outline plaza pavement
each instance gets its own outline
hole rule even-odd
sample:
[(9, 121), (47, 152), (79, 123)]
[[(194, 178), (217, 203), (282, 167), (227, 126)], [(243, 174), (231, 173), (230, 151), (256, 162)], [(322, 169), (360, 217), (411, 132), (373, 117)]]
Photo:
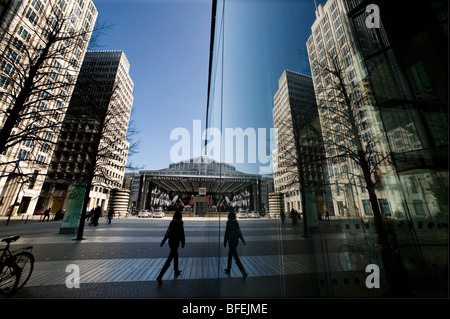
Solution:
[[(377, 296), (364, 285), (364, 269), (342, 269), (342, 255), (336, 248), (345, 243), (345, 237), (338, 227), (328, 224), (329, 231), (325, 236), (316, 234), (305, 239), (301, 225), (281, 224), (279, 220), (263, 218), (239, 220), (247, 245), (239, 245), (238, 252), (249, 277), (243, 282), (240, 273), (234, 263), (230, 276), (224, 273), (228, 249), (223, 247), (223, 236), (226, 220), (215, 218), (184, 218), (186, 237), (186, 249), (179, 248), (181, 276), (174, 277), (171, 266), (164, 277), (162, 286), (158, 286), (155, 280), (169, 252), (168, 244), (161, 248), (159, 244), (171, 219), (166, 217), (162, 219), (140, 219), (136, 218), (114, 219), (111, 225), (105, 223), (106, 219), (101, 219), (98, 227), (85, 227), (83, 241), (75, 240), (76, 234), (59, 234), (60, 221), (41, 222), (37, 219), (30, 220), (12, 219), (7, 227), (4, 218), (0, 220), (0, 238), (18, 234), (22, 236), (12, 247), (32, 246), (36, 259), (34, 271), (28, 283), (11, 298), (24, 299), (173, 299), (202, 298), (207, 299), (226, 298), (241, 299), (264, 298), (279, 299), (345, 297), (356, 297), (369, 298)], [(74, 266), (80, 271), (79, 288), (70, 288), (72, 270)], [(324, 244), (328, 245), (326, 254), (322, 254)]]

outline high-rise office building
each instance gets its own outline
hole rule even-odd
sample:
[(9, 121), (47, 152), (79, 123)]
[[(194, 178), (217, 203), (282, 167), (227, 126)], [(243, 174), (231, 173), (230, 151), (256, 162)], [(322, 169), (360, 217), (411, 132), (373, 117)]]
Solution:
[(309, 210), (314, 211), (314, 219), (317, 213), (322, 214), (327, 209), (325, 192), (324, 171), (324, 154), (318, 114), (312, 81), (311, 77), (291, 71), (284, 71), (279, 80), (279, 88), (274, 97), (274, 106), (273, 110), (274, 126), (276, 130), (276, 149), (274, 153), (277, 157), (274, 161), (274, 177), (275, 193), (282, 193), (284, 198), (285, 211), (296, 210), (302, 213), (302, 191), (307, 199), (307, 205), (312, 205)]
[(53, 212), (66, 207), (74, 181), (86, 181), (93, 177), (88, 210), (100, 206), (103, 210), (107, 210), (111, 189), (122, 189), (129, 148), (127, 134), (133, 101), (133, 92), (134, 84), (129, 74), (130, 64), (123, 51), (93, 51), (86, 54), (74, 92), (67, 113), (49, 170), (38, 205), (44, 207), (52, 207)]
[[(393, 182), (395, 170), (387, 159), (382, 164), (378, 163), (389, 155), (389, 151), (378, 109), (374, 106), (371, 89), (366, 85), (368, 70), (362, 65), (360, 53), (357, 43), (357, 38), (350, 20), (347, 15), (348, 10), (345, 1), (341, 0), (329, 1), (324, 5), (320, 4), (316, 11), (317, 18), (312, 27), (312, 33), (307, 42), (307, 46), (322, 129), (324, 137), (326, 155), (328, 159), (329, 178), (332, 185), (332, 194), (334, 210), (339, 216), (359, 216), (372, 215), (372, 211), (368, 193), (365, 189), (364, 178), (359, 166), (349, 155), (348, 149), (357, 151), (357, 143), (361, 143), (361, 148), (371, 165), (377, 165), (377, 170), (372, 172), (372, 178), (377, 181), (382, 174), (386, 182)], [(385, 192), (382, 187), (377, 187), (378, 199), (382, 213), (390, 215), (399, 208), (399, 203), (395, 200), (400, 194)], [(338, 77), (342, 79), (342, 83), (336, 83)], [(349, 119), (353, 121), (354, 126), (352, 130)], [(332, 72), (336, 71), (337, 76)]]
[(406, 209), (398, 217), (403, 218), (408, 214), (415, 219), (420, 218), (445, 219), (448, 214), (448, 2), (436, 0), (419, 2), (412, 5), (383, 0), (375, 1), (371, 4), (377, 6), (379, 12), (380, 24), (378, 29), (370, 29), (365, 25), (367, 1), (348, 1), (348, 15), (357, 35), (362, 63), (368, 71), (367, 78), (373, 91), (373, 96), (379, 111), (398, 178), (398, 184), (385, 184), (389, 187), (400, 189)]
[[(0, 125), (2, 138), (0, 160), (0, 215), (33, 214), (49, 164), (52, 158), (54, 145), (57, 140), (75, 82), (91, 36), (98, 13), (91, 0), (42, 1), (38, 0), (28, 1), (0, 1)], [(16, 105), (23, 106), (20, 110)]]

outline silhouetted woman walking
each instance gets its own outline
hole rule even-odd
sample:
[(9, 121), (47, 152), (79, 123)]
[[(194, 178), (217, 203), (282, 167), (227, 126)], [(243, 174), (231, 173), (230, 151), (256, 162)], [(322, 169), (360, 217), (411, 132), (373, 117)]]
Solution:
[(178, 206), (175, 212), (164, 237), (160, 245), (162, 247), (168, 238), (169, 240), (170, 253), (166, 262), (157, 278), (158, 285), (161, 285), (163, 276), (169, 267), (172, 260), (174, 261), (174, 272), (175, 276), (180, 275), (181, 271), (178, 266), (178, 249), (181, 242), (181, 247), (184, 248), (185, 246), (185, 240), (184, 227), (182, 219), (181, 209)]
[(225, 234), (224, 239), (224, 246), (225, 248), (228, 242), (229, 248), (228, 259), (227, 263), (227, 267), (228, 268), (224, 269), (225, 273), (229, 274), (231, 270), (232, 258), (234, 258), (237, 265), (243, 276), (242, 280), (246, 280), (247, 274), (240, 260), (236, 250), (239, 243), (239, 238), (245, 246), (246, 243), (241, 232), (239, 224), (237, 220), (234, 212), (230, 212), (228, 215), (228, 220), (226, 226)]

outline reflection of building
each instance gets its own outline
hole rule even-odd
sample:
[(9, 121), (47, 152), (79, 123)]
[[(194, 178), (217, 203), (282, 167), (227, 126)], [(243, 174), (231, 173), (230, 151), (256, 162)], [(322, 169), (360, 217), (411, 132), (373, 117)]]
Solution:
[(380, 6), (381, 28), (368, 28), (366, 24), (366, 6), (374, 1), (353, 1), (336, 0), (317, 7), (317, 18), (312, 27), (312, 33), (307, 43), (312, 73), (324, 136), (332, 136), (325, 144), (333, 193), (333, 199), (336, 211), (340, 214), (371, 216), (372, 210), (360, 168), (347, 158), (339, 156), (340, 148), (345, 146), (345, 137), (342, 143), (337, 139), (343, 137), (335, 133), (346, 127), (345, 121), (338, 123), (339, 117), (334, 114), (332, 105), (341, 103), (343, 94), (333, 86), (328, 75), (319, 68), (333, 57), (337, 57), (356, 105), (354, 113), (358, 126), (358, 134), (368, 159), (372, 164), (382, 162), (373, 173), (377, 184), (378, 205), (384, 214), (402, 218), (411, 213), (413, 217), (437, 216), (448, 213), (448, 165), (447, 56), (448, 16), (446, 12), (447, 4), (441, 1), (423, 2), (419, 5), (409, 6), (389, 1), (375, 1)]
[[(396, 191), (387, 192), (382, 186), (395, 181), (395, 170), (388, 159), (390, 153), (378, 108), (373, 105), (371, 97), (373, 93), (367, 84), (367, 74), (374, 72), (365, 68), (361, 60), (361, 51), (357, 45), (358, 37), (347, 15), (348, 11), (345, 0), (328, 1), (325, 5), (320, 4), (316, 11), (317, 18), (312, 27), (312, 34), (307, 41), (307, 45), (313, 79), (319, 111), (321, 127), (323, 132), (334, 209), (337, 215), (354, 216), (369, 216), (373, 214), (363, 175), (358, 163), (351, 159), (349, 150), (355, 152), (359, 143), (366, 160), (372, 166), (378, 168), (370, 173), (372, 180), (377, 181), (377, 193), (379, 205), (383, 214), (390, 215), (395, 211), (401, 210), (401, 203), (397, 201), (401, 194)], [(357, 24), (361, 28), (367, 28), (370, 36), (363, 45), (370, 46), (375, 33), (374, 29), (368, 29), (365, 25)], [(342, 83), (338, 83), (337, 76), (328, 70), (338, 70), (339, 75), (342, 79)], [(349, 119), (355, 122), (355, 131), (351, 126)]]
[[(129, 144), (126, 138), (133, 100), (132, 92), (134, 86), (129, 74), (130, 65), (123, 51), (95, 51), (87, 52), (62, 129), (55, 152), (55, 156), (52, 160), (39, 202), (43, 207), (52, 206), (52, 212), (65, 207), (73, 181), (81, 180), (86, 181), (91, 177), (91, 169), (95, 167), (90, 194), (90, 201), (87, 207), (88, 211), (99, 205), (104, 211), (107, 207), (111, 189), (118, 189), (115, 193), (120, 193), (123, 184)], [(96, 154), (95, 165), (91, 154)]]
[(377, 4), (381, 13), (381, 28), (375, 31), (362, 27), (366, 16), (364, 11), (367, 1), (357, 1), (349, 2), (349, 14), (350, 20), (356, 31), (363, 65), (369, 70), (367, 77), (372, 89), (381, 117), (398, 176), (398, 180), (385, 184), (389, 191), (399, 189), (405, 198), (397, 200), (406, 204), (399, 217), (404, 217), (406, 212), (414, 218), (448, 216), (448, 1), (423, 1), (410, 5), (392, 1), (370, 1)]
[[(182, 201), (185, 206), (190, 205), (191, 197), (204, 196), (208, 198), (207, 204), (210, 211), (223, 210), (228, 206), (260, 211), (262, 203), (261, 192), (262, 184), (267, 182), (260, 175), (248, 174), (236, 171), (235, 167), (225, 163), (220, 163), (203, 156), (171, 164), (169, 168), (149, 171), (143, 170), (133, 177), (131, 196), (132, 199), (136, 198), (136, 210), (147, 209), (161, 206), (166, 207), (171, 205), (174, 198)], [(206, 187), (206, 195), (199, 195), (199, 190)]]
[(285, 211), (284, 205), (283, 194), (279, 193), (271, 192), (273, 193), (269, 193), (268, 197), (269, 205), (269, 212), (270, 216), (275, 217), (279, 216), (281, 212)]
[[(85, 43), (79, 39), (76, 46), (72, 43), (75, 37), (54, 43), (48, 56), (34, 80), (40, 78), (40, 84), (35, 86), (27, 100), (28, 106), (24, 113), (22, 122), (16, 123), (11, 136), (23, 136), (19, 143), (12, 144), (0, 157), (0, 216), (9, 213), (9, 208), (16, 203), (20, 203), (18, 214), (33, 214), (49, 164), (53, 156), (53, 144), (57, 141), (61, 122), (64, 117), (68, 102), (73, 90), (73, 84), (62, 85), (66, 79), (76, 78), (88, 44), (98, 13), (92, 1), (78, 1), (74, 0), (60, 1), (19, 1), (1, 0), (0, 7), (0, 127), (4, 127), (6, 119), (4, 115), (11, 111), (11, 106), (23, 86), (23, 79), (30, 71), (30, 60), (35, 58), (48, 42), (43, 30), (47, 31), (58, 24), (54, 22), (64, 17), (65, 22), (58, 34), (59, 38), (68, 36), (69, 32), (76, 34), (84, 33)], [(24, 178), (10, 179), (9, 173), (15, 172), (17, 177), (19, 172)], [(63, 43), (70, 47), (62, 56), (61, 52)], [(35, 127), (39, 127), (37, 134), (33, 131)]]
[(262, 178), (261, 187), (261, 211), (266, 212), (268, 211), (269, 207), (269, 194), (273, 192), (274, 192), (274, 181), (272, 177), (264, 177)]
[(276, 146), (272, 151), (272, 155), (273, 171), (274, 179), (273, 181), (274, 187), (268, 194), (268, 210), (270, 215), (273, 216), (278, 216), (284, 210), (285, 212), (283, 195), (279, 192), (275, 192), (276, 188), (276, 183), (277, 183), (276, 179), (279, 175), (278, 170), (278, 154)]
[[(318, 5), (317, 18), (312, 27), (312, 33), (307, 43), (311, 67), (324, 137), (331, 136), (329, 145), (325, 139), (325, 145), (333, 191), (333, 203), (340, 214), (367, 217), (373, 214), (365, 182), (359, 166), (347, 158), (340, 158), (340, 146), (345, 147), (345, 134), (351, 135), (345, 128), (346, 123), (330, 111), (340, 110), (331, 106), (343, 103), (343, 97), (330, 80), (330, 74), (319, 69), (323, 62), (333, 61), (332, 57), (338, 57), (344, 73), (344, 84), (350, 87), (349, 94), (354, 102), (353, 117), (358, 126), (358, 137), (363, 147), (354, 151), (363, 150), (373, 169), (372, 176), (376, 181), (377, 204), (383, 214), (382, 223), (388, 227), (393, 239), (389, 243), (397, 252), (399, 269), (407, 278), (410, 292), (422, 296), (448, 296), (448, 12), (448, 2), (436, 0), (416, 2), (412, 4), (400, 1), (329, 0), (325, 5)], [(366, 8), (369, 4), (378, 4), (381, 19), (379, 28), (369, 28), (366, 23), (368, 15)]]
[(275, 192), (284, 194), (285, 211), (296, 210), (301, 212), (301, 192), (305, 193), (306, 202), (315, 217), (317, 213), (324, 213), (326, 206), (325, 186), (323, 170), (324, 162), (324, 153), (317, 109), (311, 77), (285, 70), (279, 81), (279, 89), (275, 95), (273, 112), (274, 126), (277, 130), (276, 149), (274, 153), (277, 157), (274, 161), (274, 172)]

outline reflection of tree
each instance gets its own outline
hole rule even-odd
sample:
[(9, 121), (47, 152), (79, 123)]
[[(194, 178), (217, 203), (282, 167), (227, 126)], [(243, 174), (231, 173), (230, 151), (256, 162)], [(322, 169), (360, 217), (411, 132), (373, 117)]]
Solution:
[[(334, 166), (342, 168), (342, 172), (353, 177), (357, 171), (362, 175), (364, 186), (367, 190), (373, 214), (375, 227), (378, 234), (378, 239), (388, 281), (391, 288), (394, 293), (407, 289), (401, 260), (395, 240), (389, 236), (387, 227), (383, 221), (382, 214), (378, 199), (377, 190), (382, 187), (381, 180), (382, 170), (390, 169), (391, 165), (390, 154), (386, 148), (386, 142), (381, 130), (377, 128), (379, 117), (373, 105), (374, 101), (364, 81), (358, 84), (356, 72), (335, 54), (330, 52), (322, 64), (315, 61), (311, 64), (313, 73), (319, 73), (324, 81), (326, 86), (317, 88), (317, 96), (321, 118), (326, 151), (333, 170)], [(348, 163), (353, 163), (356, 169), (354, 173), (350, 168)]]

